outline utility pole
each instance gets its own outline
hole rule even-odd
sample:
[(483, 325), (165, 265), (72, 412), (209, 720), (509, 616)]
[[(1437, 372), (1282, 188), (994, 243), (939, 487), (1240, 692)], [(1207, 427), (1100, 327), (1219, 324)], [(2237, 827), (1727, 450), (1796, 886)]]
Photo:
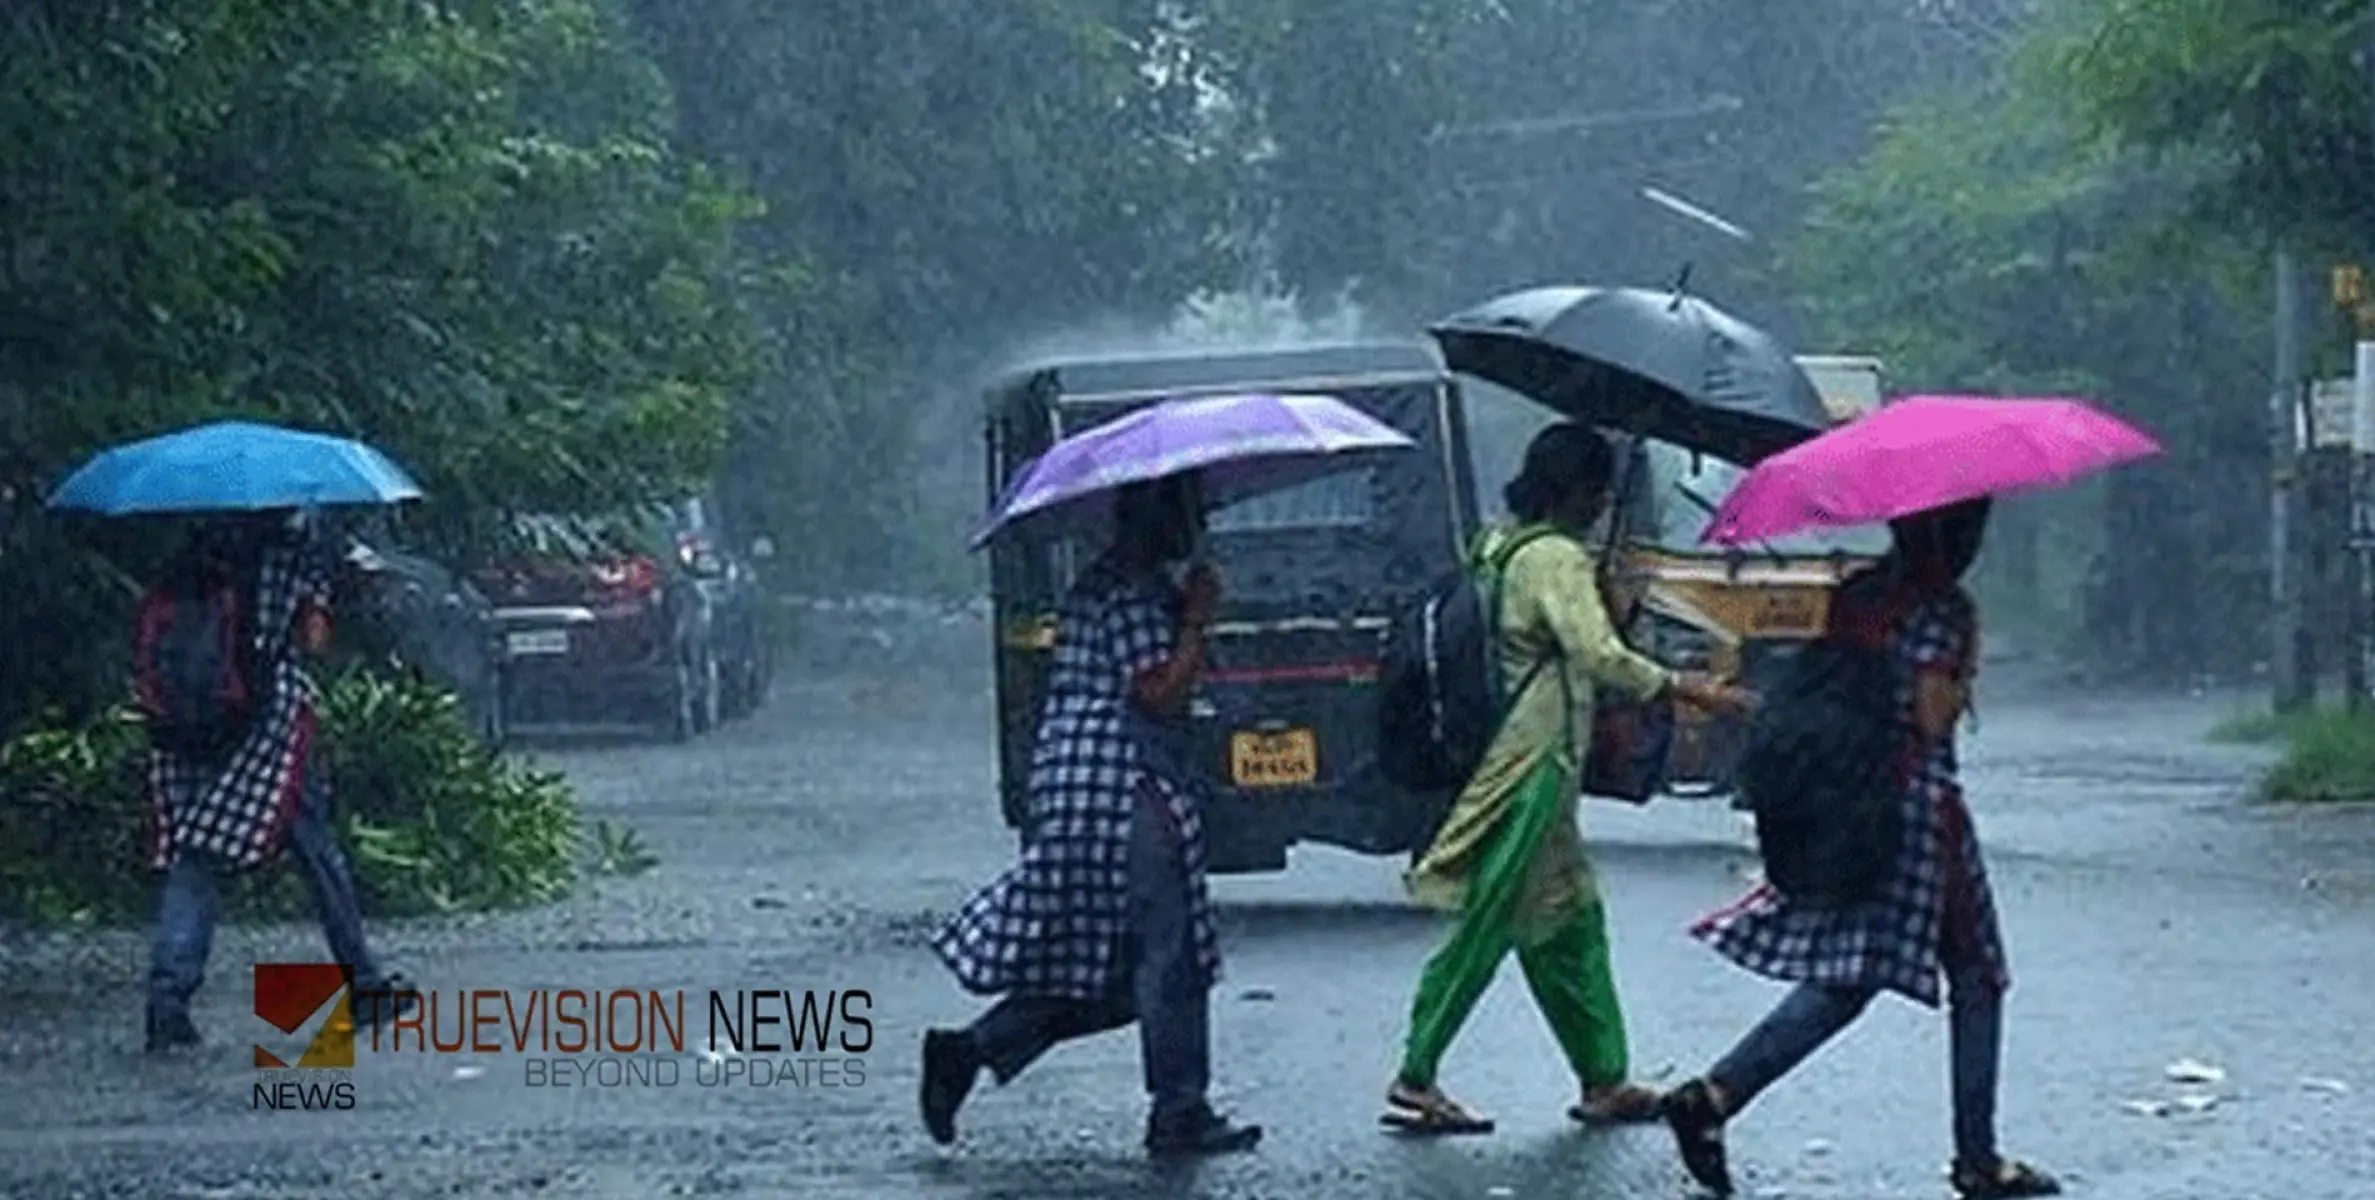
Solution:
[(2358, 311), (2352, 394), (2352, 459), (2350, 475), (2351, 598), (2352, 606), (2347, 620), (2349, 655), (2344, 664), (2347, 678), (2346, 704), (2352, 713), (2363, 710), (2366, 700), (2369, 661), (2375, 650), (2370, 644), (2370, 629), (2375, 623), (2375, 318), (2375, 310), (2363, 305)]
[(2303, 582), (2293, 549), (2295, 498), (2300, 484), (2299, 397), (2303, 376), (2299, 303), (2301, 296), (2298, 262), (2288, 248), (2278, 248), (2274, 260), (2275, 350), (2269, 401), (2271, 468), (2270, 507), (2270, 580), (2273, 621), (2271, 656), (2274, 710), (2283, 714), (2305, 707), (2314, 695), (2315, 681), (2307, 628), (2303, 619)]
[[(2355, 309), (2357, 337), (2354, 356), (2350, 490), (2350, 522), (2353, 575), (2350, 599), (2346, 702), (2350, 712), (2361, 712), (2367, 700), (2367, 682), (2370, 659), (2375, 652), (2375, 564), (2375, 305), (2368, 304), (2362, 287), (2361, 303)], [(2375, 82), (2375, 21), (2369, 21), (2364, 29), (2359, 66), (2371, 82)], [(2375, 110), (2367, 116), (2375, 124)]]

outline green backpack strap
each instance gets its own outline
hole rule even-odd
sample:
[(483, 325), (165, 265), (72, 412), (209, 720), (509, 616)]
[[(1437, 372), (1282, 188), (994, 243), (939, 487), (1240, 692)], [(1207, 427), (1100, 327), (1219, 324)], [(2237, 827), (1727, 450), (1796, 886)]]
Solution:
[[(1480, 554), (1478, 568), (1484, 574), (1487, 585), (1488, 632), (1493, 641), (1490, 651), (1497, 657), (1501, 629), (1502, 603), (1506, 569), (1520, 550), (1546, 537), (1568, 536), (1554, 525), (1536, 524), (1518, 530), (1489, 555)], [(1524, 694), (1538, 676), (1558, 659), (1555, 653), (1536, 660), (1513, 689), (1504, 689), (1504, 693), (1496, 697), (1496, 705), (1505, 719), (1517, 696)], [(1496, 669), (1492, 677), (1499, 682), (1500, 676)]]

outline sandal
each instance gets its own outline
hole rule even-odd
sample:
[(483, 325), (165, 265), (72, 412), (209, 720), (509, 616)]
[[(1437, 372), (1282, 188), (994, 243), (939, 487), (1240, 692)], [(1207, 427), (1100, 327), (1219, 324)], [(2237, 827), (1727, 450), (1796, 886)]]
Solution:
[(2021, 1200), (2062, 1195), (2062, 1185), (2056, 1178), (2028, 1163), (2008, 1159), (1999, 1161), (1992, 1171), (1958, 1162), (1949, 1169), (1953, 1189), (1962, 1200)]
[(1386, 1099), (1391, 1110), (1379, 1116), (1380, 1124), (1411, 1134), (1430, 1136), (1487, 1134), (1495, 1129), (1495, 1121), (1471, 1113), (1433, 1085), (1420, 1089), (1398, 1081), (1388, 1089)]
[(1698, 1184), (1718, 1196), (1730, 1196), (1733, 1190), (1723, 1136), (1725, 1116), (1704, 1080), (1691, 1080), (1664, 1096), (1659, 1103), (1660, 1113), (1674, 1135), (1685, 1169)]
[(1657, 1092), (1637, 1084), (1625, 1083), (1588, 1092), (1583, 1102), (1568, 1107), (1567, 1114), (1571, 1120), (1587, 1125), (1614, 1125), (1650, 1123), (1661, 1118), (1661, 1097)]

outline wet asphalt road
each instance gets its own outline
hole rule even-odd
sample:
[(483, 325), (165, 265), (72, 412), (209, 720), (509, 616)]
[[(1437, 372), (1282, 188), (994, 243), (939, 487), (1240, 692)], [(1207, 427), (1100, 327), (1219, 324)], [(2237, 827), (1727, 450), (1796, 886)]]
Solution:
[[(689, 1058), (676, 1088), (529, 1088), (518, 1056), (363, 1055), (353, 1112), (253, 1112), (246, 963), (313, 957), (318, 939), (306, 926), (225, 931), (199, 1017), (219, 1044), (187, 1061), (150, 1062), (137, 1055), (139, 937), (0, 938), (0, 1191), (29, 1196), (1497, 1197), (1690, 1194), (1661, 1130), (1581, 1133), (1561, 1116), (1572, 1086), (1512, 967), (1487, 998), (1446, 1068), (1445, 1085), (1502, 1122), (1497, 1136), (1413, 1144), (1377, 1130), (1377, 1099), (1396, 1056), (1411, 983), (1439, 928), (1398, 903), (1397, 862), (1302, 850), (1287, 875), (1218, 880), (1229, 974), (1215, 998), (1217, 1100), (1271, 1130), (1257, 1154), (1179, 1169), (1143, 1163), (1134, 1040), (1123, 1033), (1060, 1050), (1014, 1086), (977, 1092), (956, 1148), (934, 1148), (914, 1121), (915, 1047), (922, 1028), (974, 1012), (920, 947), (935, 918), (1005, 863), (1010, 847), (991, 796), (986, 690), (972, 664), (913, 671), (897, 686), (787, 680), (769, 711), (687, 748), (586, 744), (542, 753), (577, 779), (593, 817), (630, 822), (665, 859), (647, 875), (593, 880), (571, 903), (532, 913), (377, 928), (385, 953), (431, 988), (867, 988), (877, 1033), (860, 1084), (699, 1087)], [(2003, 904), (2015, 971), (2003, 1117), (2007, 1148), (2061, 1170), (2085, 1197), (2316, 1200), (2375, 1193), (2375, 811), (2276, 811), (2242, 803), (2257, 753), (2202, 742), (2222, 705), (2201, 699), (2055, 698), (2033, 686), (1990, 693), (1968, 771)], [(1691, 917), (1736, 895), (1749, 860), (1744, 826), (1717, 803), (1666, 801), (1642, 811), (1597, 804), (1585, 814), (1613, 909), (1619, 967), (1642, 1075), (1698, 1069), (1762, 1011), (1776, 990), (1730, 969), (1681, 935)], [(1890, 999), (1734, 1127), (1742, 1195), (1815, 1198), (1943, 1196), (1944, 1022)], [(2225, 1069), (2208, 1109), (2145, 1116), (2127, 1105), (2187, 1093), (2163, 1075), (2181, 1057)]]

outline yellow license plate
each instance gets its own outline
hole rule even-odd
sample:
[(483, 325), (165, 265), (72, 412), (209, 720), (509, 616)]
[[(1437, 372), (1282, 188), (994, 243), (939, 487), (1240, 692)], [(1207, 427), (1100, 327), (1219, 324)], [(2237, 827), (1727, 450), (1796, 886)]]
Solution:
[(1237, 732), (1231, 739), (1231, 766), (1234, 783), (1242, 787), (1287, 787), (1308, 785), (1315, 782), (1318, 774), (1318, 748), (1316, 734), (1310, 729), (1290, 729), (1276, 732)]

